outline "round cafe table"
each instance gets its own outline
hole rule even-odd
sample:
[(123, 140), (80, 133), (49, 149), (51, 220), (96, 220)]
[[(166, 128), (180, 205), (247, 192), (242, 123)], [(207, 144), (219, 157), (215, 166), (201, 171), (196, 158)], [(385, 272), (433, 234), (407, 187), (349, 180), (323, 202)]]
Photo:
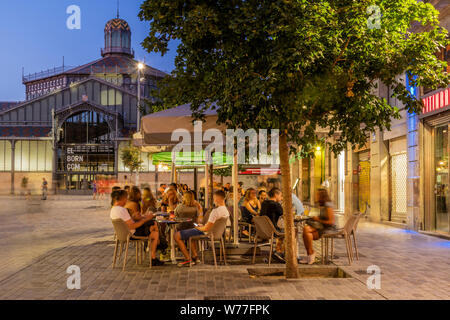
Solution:
[(175, 243), (174, 238), (175, 228), (177, 224), (180, 224), (186, 222), (191, 222), (192, 220), (193, 219), (185, 218), (175, 218), (173, 219), (154, 219), (159, 223), (164, 223), (168, 225), (170, 234), (169, 238), (170, 242), (170, 258), (173, 264), (177, 264), (177, 262), (175, 254)]

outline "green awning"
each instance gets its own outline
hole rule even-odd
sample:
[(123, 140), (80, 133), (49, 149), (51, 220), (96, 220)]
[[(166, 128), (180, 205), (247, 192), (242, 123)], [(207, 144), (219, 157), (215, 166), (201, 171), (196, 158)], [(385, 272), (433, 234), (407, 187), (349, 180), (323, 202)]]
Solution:
[[(206, 164), (205, 159), (205, 152), (204, 151), (200, 152), (175, 152), (175, 164), (178, 166), (200, 166)], [(153, 165), (157, 165), (161, 164), (170, 165), (172, 164), (172, 152), (160, 152), (158, 153), (152, 154), (152, 161)], [(213, 155), (213, 165), (220, 165), (222, 164), (227, 165), (233, 165), (233, 160), (230, 156), (228, 160), (225, 153), (215, 152)]]

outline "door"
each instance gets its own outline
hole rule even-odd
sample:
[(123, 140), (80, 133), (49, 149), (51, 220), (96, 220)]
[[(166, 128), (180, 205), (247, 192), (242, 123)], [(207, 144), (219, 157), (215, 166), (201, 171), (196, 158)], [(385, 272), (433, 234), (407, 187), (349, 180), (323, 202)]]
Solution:
[(368, 204), (370, 207), (370, 153), (367, 151), (359, 153), (359, 163), (358, 172), (359, 176), (358, 185), (358, 210), (361, 212), (365, 212)]
[(345, 191), (344, 193), (345, 187), (345, 152), (347, 151), (342, 151), (338, 156), (338, 209), (341, 213), (345, 211)]
[(450, 224), (449, 219), (449, 157), (448, 159), (449, 151), (449, 131), (448, 124), (444, 126), (438, 127), (435, 130), (435, 191), (434, 189), (435, 197), (435, 227), (437, 232), (448, 233)]
[(391, 203), (391, 215), (390, 220), (394, 222), (405, 224), (407, 215), (407, 153), (400, 153), (391, 155), (390, 168), (390, 172), (392, 196)]

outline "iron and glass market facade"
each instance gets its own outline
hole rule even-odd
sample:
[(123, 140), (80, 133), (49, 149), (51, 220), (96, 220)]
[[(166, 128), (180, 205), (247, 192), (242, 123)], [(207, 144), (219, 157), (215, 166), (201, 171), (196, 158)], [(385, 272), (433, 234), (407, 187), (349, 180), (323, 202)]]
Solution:
[[(116, 177), (127, 171), (120, 159), (120, 150), (131, 141), (131, 133), (135, 131), (137, 126), (138, 83), (140, 87), (141, 100), (150, 98), (150, 92), (167, 73), (158, 70), (146, 65), (140, 71), (131, 46), (131, 31), (127, 21), (117, 18), (107, 21), (104, 32), (105, 36), (105, 46), (101, 51), (101, 58), (78, 67), (66, 66), (22, 77), (26, 90), (26, 100), (21, 102), (0, 102), (0, 174), (1, 192), (18, 193), (23, 186), (24, 178), (28, 180), (28, 188), (38, 189), (44, 177), (51, 186), (62, 192), (88, 191), (91, 187), (91, 183), (97, 176)], [(144, 163), (143, 170), (155, 170), (149, 159), (143, 154)], [(138, 74), (142, 75), (138, 82)]]

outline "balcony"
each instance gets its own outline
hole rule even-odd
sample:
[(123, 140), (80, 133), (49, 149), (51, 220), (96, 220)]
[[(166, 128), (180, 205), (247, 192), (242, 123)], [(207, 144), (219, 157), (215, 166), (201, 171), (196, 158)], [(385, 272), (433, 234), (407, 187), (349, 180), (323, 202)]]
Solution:
[(108, 54), (127, 54), (132, 56), (133, 58), (134, 56), (134, 50), (130, 49), (131, 48), (117, 47), (108, 47), (104, 49), (101, 49), (101, 54), (103, 57)]

